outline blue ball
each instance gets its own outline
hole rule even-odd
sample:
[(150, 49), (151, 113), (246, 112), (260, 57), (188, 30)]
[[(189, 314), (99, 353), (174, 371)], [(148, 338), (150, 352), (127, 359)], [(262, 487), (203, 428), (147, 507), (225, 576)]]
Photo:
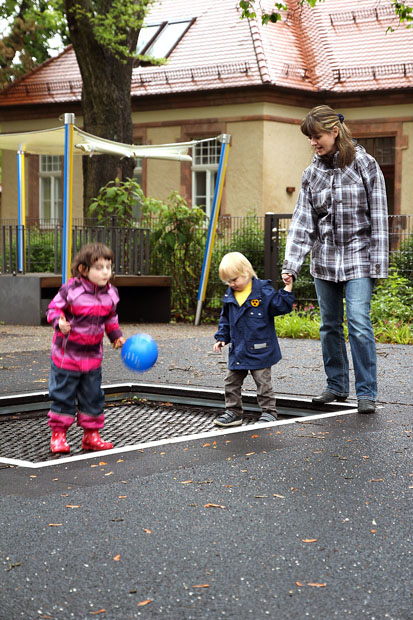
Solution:
[(134, 371), (143, 372), (150, 369), (156, 362), (158, 355), (158, 348), (154, 339), (149, 334), (135, 334), (127, 339), (121, 350), (121, 356), (122, 360), (127, 367)]

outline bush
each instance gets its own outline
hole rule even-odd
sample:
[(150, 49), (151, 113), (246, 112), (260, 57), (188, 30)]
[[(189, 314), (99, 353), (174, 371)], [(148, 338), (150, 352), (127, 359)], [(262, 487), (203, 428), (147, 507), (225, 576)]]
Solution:
[(411, 320), (413, 304), (413, 289), (409, 284), (409, 280), (395, 272), (390, 272), (388, 279), (379, 280), (372, 295), (371, 308), (371, 317), (373, 323), (378, 323), (385, 319), (390, 319), (407, 323)]
[(174, 191), (165, 202), (142, 196), (142, 218), (141, 225), (151, 228), (150, 241), (150, 257), (151, 271), (157, 274), (168, 275), (172, 277), (172, 314), (176, 320), (193, 320), (196, 308), (199, 283), (199, 274), (201, 273), (203, 252), (205, 245), (204, 214), (203, 210), (197, 207), (189, 208), (184, 199)]
[(413, 237), (402, 242), (399, 247), (398, 251), (392, 252), (391, 256), (390, 265), (396, 272), (401, 273), (408, 279), (410, 286), (413, 286)]
[(126, 181), (120, 181), (118, 177), (114, 181), (110, 181), (103, 187), (99, 191), (98, 196), (90, 203), (87, 215), (92, 218), (100, 225), (107, 227), (111, 225), (112, 218), (116, 217), (116, 226), (125, 227), (129, 227), (133, 225), (133, 210), (140, 201), (144, 197), (140, 186), (136, 180), (128, 178)]

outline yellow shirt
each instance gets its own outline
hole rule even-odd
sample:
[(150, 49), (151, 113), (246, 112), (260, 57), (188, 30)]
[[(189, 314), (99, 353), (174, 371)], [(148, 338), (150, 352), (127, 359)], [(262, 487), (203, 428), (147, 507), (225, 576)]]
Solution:
[(241, 306), (242, 306), (250, 294), (252, 289), (252, 281), (250, 281), (245, 288), (241, 291), (234, 291), (234, 295), (240, 307)]

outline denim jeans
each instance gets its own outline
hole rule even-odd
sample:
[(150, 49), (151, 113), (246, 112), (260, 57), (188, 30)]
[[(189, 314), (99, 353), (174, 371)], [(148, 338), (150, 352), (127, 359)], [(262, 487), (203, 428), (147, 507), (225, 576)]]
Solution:
[(349, 392), (349, 366), (343, 327), (344, 313), (343, 295), (345, 296), (348, 331), (355, 378), (355, 387), (357, 400), (366, 399), (375, 401), (377, 397), (377, 374), (376, 349), (374, 335), (370, 317), (370, 305), (375, 279), (367, 278), (361, 278), (337, 283), (315, 278), (315, 284), (321, 315), (320, 336), (325, 370), (327, 377), (327, 389), (338, 396), (347, 397)]
[(103, 413), (104, 403), (104, 393), (101, 387), (101, 368), (96, 369), (85, 373), (61, 369), (51, 362), (51, 366), (49, 382), (49, 394), (51, 401), (51, 410), (56, 413), (75, 416), (78, 410), (82, 413), (91, 416), (99, 416)]

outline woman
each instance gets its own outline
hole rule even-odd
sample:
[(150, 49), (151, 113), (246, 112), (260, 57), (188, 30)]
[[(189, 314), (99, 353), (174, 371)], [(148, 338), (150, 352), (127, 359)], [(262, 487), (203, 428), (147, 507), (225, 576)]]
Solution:
[(370, 316), (371, 297), (376, 278), (387, 278), (388, 264), (388, 225), (386, 191), (383, 175), (375, 159), (353, 140), (343, 117), (328, 106), (322, 105), (314, 108), (301, 123), (301, 130), (316, 152), (311, 164), (303, 173), (301, 189), (288, 234), (282, 279), (291, 275), (296, 278), (307, 254), (311, 250), (311, 273), (315, 279), (315, 286), (321, 314), (320, 334), (327, 385), (322, 394), (312, 399), (318, 404), (347, 400), (349, 392), (349, 366), (343, 328), (344, 312), (343, 297), (345, 297), (349, 339), (355, 375), (355, 386), (359, 413), (374, 413), (377, 393), (376, 348)]

